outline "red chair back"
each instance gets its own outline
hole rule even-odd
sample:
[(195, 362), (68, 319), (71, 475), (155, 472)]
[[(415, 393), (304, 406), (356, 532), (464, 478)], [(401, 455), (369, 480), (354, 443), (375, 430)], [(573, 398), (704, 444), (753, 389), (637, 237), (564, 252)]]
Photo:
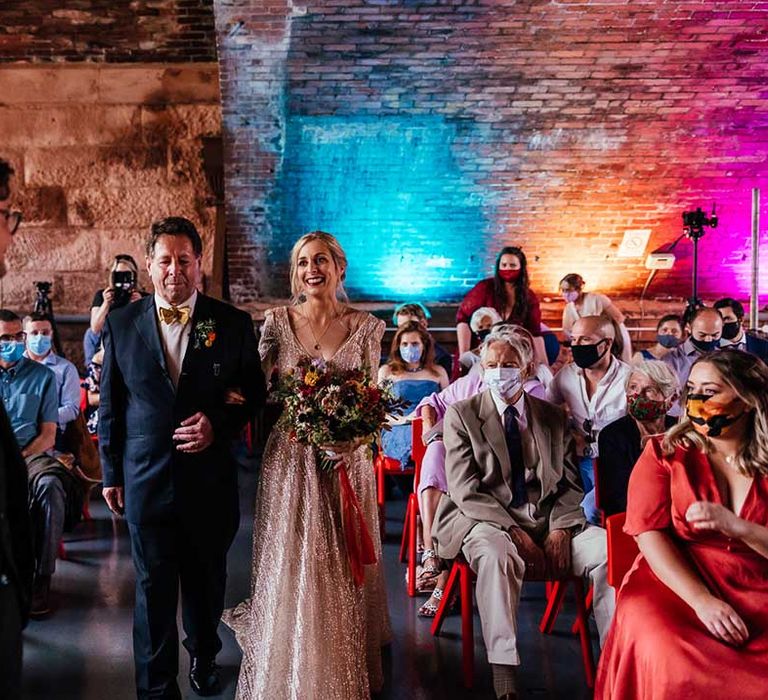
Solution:
[(80, 390), (80, 412), (84, 415), (87, 409), (88, 405), (87, 389), (81, 385)]
[(414, 491), (417, 490), (420, 479), (420, 474), (422, 463), (426, 448), (422, 440), (422, 428), (423, 420), (419, 417), (414, 419), (411, 426), (412, 438), (412, 446), (411, 457), (414, 464)]
[(631, 568), (639, 552), (635, 539), (623, 532), (626, 517), (626, 513), (620, 513), (607, 517), (605, 524), (607, 535), (607, 582), (613, 587), (618, 589), (627, 573)]

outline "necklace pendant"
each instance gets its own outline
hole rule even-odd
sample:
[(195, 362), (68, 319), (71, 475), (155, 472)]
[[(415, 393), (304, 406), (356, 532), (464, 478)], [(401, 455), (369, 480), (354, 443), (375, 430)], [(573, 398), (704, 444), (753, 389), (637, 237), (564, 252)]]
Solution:
[(315, 350), (319, 351), (321, 348), (320, 344), (318, 343), (316, 343), (314, 347)]

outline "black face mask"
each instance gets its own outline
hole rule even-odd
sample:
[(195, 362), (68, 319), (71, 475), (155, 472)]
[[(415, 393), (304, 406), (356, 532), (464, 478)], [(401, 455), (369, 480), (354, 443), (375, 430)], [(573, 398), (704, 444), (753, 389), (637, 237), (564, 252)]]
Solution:
[(481, 342), (484, 341), (486, 337), (490, 334), (491, 330), (492, 329), (485, 329), (483, 330), (478, 330), (476, 333)]
[(715, 351), (719, 346), (719, 340), (704, 341), (695, 339), (691, 336), (690, 340), (694, 347), (700, 351), (705, 353)]
[(737, 321), (735, 322), (727, 322), (723, 324), (722, 334), (722, 338), (728, 340), (732, 340), (736, 338), (739, 334), (741, 330), (741, 324)]
[(574, 362), (577, 366), (583, 369), (590, 368), (600, 361), (604, 355), (608, 352), (608, 347), (601, 353), (598, 348), (603, 343), (607, 343), (606, 338), (595, 344), (587, 345), (571, 345), (571, 350)]

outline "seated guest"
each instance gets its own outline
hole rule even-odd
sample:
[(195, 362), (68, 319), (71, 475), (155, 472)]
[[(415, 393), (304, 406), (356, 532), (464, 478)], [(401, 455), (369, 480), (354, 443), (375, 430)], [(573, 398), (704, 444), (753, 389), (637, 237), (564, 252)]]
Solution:
[[(442, 494), (447, 492), (445, 469), (445, 450), (442, 433), (442, 422), (447, 408), (457, 402), (472, 397), (484, 390), (482, 367), (478, 365), (472, 372), (454, 382), (440, 392), (432, 394), (421, 401), (414, 412), (422, 417), (422, 434), (426, 447), (422, 463), (420, 481), (418, 485), (424, 551), (422, 555), (422, 566), (416, 588), (422, 592), (432, 590), (432, 595), (420, 608), (418, 614), (423, 617), (434, 617), (443, 594), (449, 572), (435, 554), (431, 534), (432, 523)], [(497, 324), (484, 342), (512, 339), (518, 342), (528, 370), (523, 390), (528, 394), (543, 399), (547, 392), (533, 372), (534, 363), (533, 338), (524, 328), (510, 324)]]
[(444, 423), (448, 493), (441, 498), (432, 530), (438, 556), (449, 560), (461, 553), (477, 575), (476, 596), (488, 658), (492, 665), (495, 691), (499, 698), (516, 698), (514, 668), (520, 664), (517, 640), (517, 611), (523, 579), (558, 579), (569, 575), (588, 576), (593, 582), (595, 616), (601, 640), (608, 627), (614, 608), (614, 595), (606, 580), (606, 541), (604, 529), (586, 525), (580, 505), (582, 497), (573, 442), (564, 410), (525, 394), (522, 388), (528, 372), (527, 351), (517, 338), (484, 342), (482, 358), (486, 391), (448, 407)]
[(678, 379), (668, 366), (660, 361), (650, 360), (633, 364), (626, 385), (627, 415), (605, 426), (600, 432), (598, 438), (598, 450), (600, 455), (598, 473), (599, 479), (600, 507), (605, 517), (626, 511), (627, 489), (631, 472), (648, 438), (664, 432), (675, 424), (675, 418), (665, 415), (679, 394)]
[[(432, 337), (419, 323), (409, 322), (398, 329), (393, 339), (388, 362), (379, 368), (378, 378), (380, 383), (386, 380), (393, 381), (394, 393), (413, 407), (426, 396), (446, 387), (449, 382), (446, 370), (435, 363)], [(391, 430), (382, 432), (382, 449), (385, 455), (399, 461), (405, 470), (409, 462), (411, 453), (411, 427), (400, 420), (391, 426)]]
[(565, 304), (562, 316), (562, 326), (564, 335), (570, 340), (573, 327), (579, 318), (586, 316), (597, 316), (604, 315), (614, 323), (619, 332), (615, 334), (613, 352), (618, 358), (627, 363), (631, 361), (632, 356), (630, 335), (624, 323), (625, 317), (607, 296), (594, 292), (584, 292), (584, 280), (579, 274), (571, 273), (562, 278), (560, 282), (560, 288)]
[[(490, 332), (492, 327), (496, 324), (502, 323), (502, 319), (499, 313), (493, 307), (481, 307), (473, 313), (469, 324), (475, 338), (476, 338), (481, 344)], [(460, 363), (464, 368), (469, 369), (479, 362), (479, 347), (464, 353), (459, 359)]]
[(58, 547), (65, 526), (74, 524), (79, 517), (82, 504), (83, 490), (79, 483), (59, 461), (48, 455), (47, 451), (54, 447), (58, 417), (56, 378), (53, 372), (42, 364), (24, 357), (25, 339), (21, 319), (11, 311), (0, 309), (0, 385), (3, 399), (17, 443), (26, 461), (30, 490), (30, 507), (35, 539), (35, 554), (36, 564), (31, 615), (39, 617), (49, 613), (49, 597), (51, 576), (54, 572)]
[(132, 256), (124, 254), (116, 255), (109, 272), (108, 283), (107, 287), (95, 293), (90, 312), (90, 325), (84, 336), (84, 351), (86, 367), (89, 364), (101, 341), (101, 334), (107, 315), (112, 309), (121, 307), (130, 302), (137, 301), (148, 294), (138, 288), (138, 265)]
[[(393, 323), (397, 329), (409, 322), (414, 322), (418, 323), (426, 330), (428, 330), (428, 322), (431, 316), (427, 308), (419, 302), (409, 302), (397, 306), (393, 313)], [(435, 359), (436, 363), (445, 369), (448, 376), (452, 376), (453, 360), (451, 353), (444, 348), (433, 339)]]
[(80, 398), (80, 379), (75, 365), (66, 359), (56, 354), (52, 347), (53, 327), (49, 318), (42, 313), (34, 313), (24, 318), (24, 329), (26, 336), (26, 355), (31, 359), (44, 365), (53, 371), (56, 379), (56, 385), (58, 408), (58, 427), (55, 447), (59, 450), (64, 450), (62, 440), (67, 424), (75, 420), (79, 414)]
[(101, 373), (103, 362), (104, 350), (102, 344), (99, 348), (88, 365), (86, 376), (81, 385), (86, 391), (87, 404), (85, 413), (86, 425), (89, 434), (93, 435), (97, 435), (98, 431), (98, 419), (99, 413), (98, 408), (100, 401), (100, 385)]
[(669, 314), (662, 317), (657, 324), (656, 331), (656, 341), (654, 345), (637, 353), (633, 357), (633, 362), (637, 362), (645, 360), (660, 360), (673, 349), (683, 342), (683, 330), (680, 317), (674, 314)]
[(583, 505), (588, 522), (600, 523), (600, 514), (595, 505), (594, 492), (593, 459), (598, 457), (598, 435), (604, 427), (626, 414), (627, 406), (625, 387), (630, 374), (630, 367), (613, 356), (610, 351), (615, 337), (614, 326), (609, 318), (602, 316), (582, 316), (572, 326), (572, 347), (573, 363), (563, 366), (554, 378), (548, 390), (548, 400), (558, 405), (565, 405), (569, 414), (571, 427), (575, 438), (582, 484), (586, 495)]
[(746, 350), (746, 335), (743, 328), (743, 322), (745, 314), (744, 309), (742, 304), (736, 300), (731, 298), (723, 298), (718, 300), (713, 304), (713, 308), (718, 310), (723, 319), (723, 325), (720, 343), (721, 348), (728, 347), (732, 349)]
[[(689, 334), (688, 339), (669, 352), (663, 359), (677, 375), (680, 386), (684, 387), (688, 378), (688, 374), (693, 363), (703, 355), (718, 349), (723, 327), (723, 320), (720, 312), (715, 309), (702, 306), (691, 313), (689, 324), (686, 329)], [(682, 412), (676, 401), (669, 413), (674, 416), (679, 416)]]
[(625, 532), (634, 537), (641, 552), (619, 591), (616, 615), (599, 665), (595, 697), (606, 700), (701, 698), (733, 698), (753, 700), (765, 699), (768, 674), (768, 423), (768, 367), (754, 355), (735, 351), (712, 354), (694, 361), (682, 399), (687, 417), (663, 436), (650, 438), (630, 478)]

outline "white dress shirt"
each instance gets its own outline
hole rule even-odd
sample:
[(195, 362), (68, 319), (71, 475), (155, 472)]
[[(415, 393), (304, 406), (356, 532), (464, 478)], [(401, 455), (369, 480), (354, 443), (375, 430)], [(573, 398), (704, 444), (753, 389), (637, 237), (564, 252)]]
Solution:
[(188, 345), (193, 323), (192, 319), (197, 299), (196, 289), (189, 298), (177, 305), (177, 309), (186, 306), (190, 308), (190, 318), (183, 326), (179, 321), (169, 324), (160, 320), (159, 308), (171, 309), (171, 305), (156, 294), (154, 298), (156, 309), (156, 316), (159, 327), (161, 341), (166, 361), (168, 372), (175, 386), (177, 387), (183, 361)]
[(589, 398), (587, 391), (585, 372), (574, 363), (563, 366), (551, 382), (548, 392), (548, 400), (557, 405), (566, 404), (570, 413), (572, 426), (582, 435), (586, 437), (584, 422), (588, 420), (592, 425), (592, 436), (591, 451), (588, 456), (597, 456), (597, 435), (603, 427), (627, 414), (626, 383), (631, 373), (630, 366), (612, 356), (608, 370), (599, 382), (594, 393)]

